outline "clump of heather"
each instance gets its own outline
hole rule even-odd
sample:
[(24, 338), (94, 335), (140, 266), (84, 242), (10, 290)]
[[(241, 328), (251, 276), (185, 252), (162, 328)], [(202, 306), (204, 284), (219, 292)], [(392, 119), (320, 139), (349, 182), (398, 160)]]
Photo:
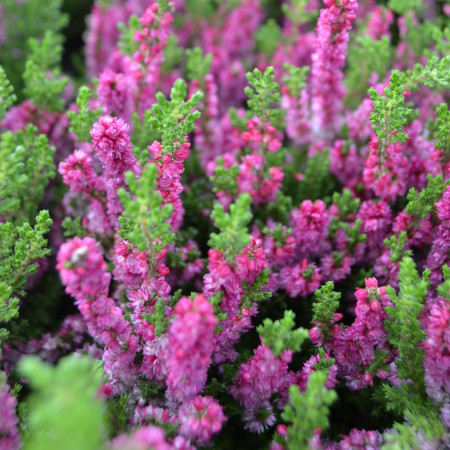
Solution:
[[(151, 0), (97, 0), (63, 14), (61, 0), (49, 0), (44, 9), (38, 0), (2, 1), (0, 13), (0, 449), (133, 449), (268, 448), (272, 450), (325, 449), (441, 449), (450, 447), (450, 217), (449, 8), (438, 1), (314, 0), (233, 0), (217, 1)], [(86, 16), (83, 37), (75, 28), (77, 10)], [(85, 42), (79, 54), (71, 54), (75, 33)]]

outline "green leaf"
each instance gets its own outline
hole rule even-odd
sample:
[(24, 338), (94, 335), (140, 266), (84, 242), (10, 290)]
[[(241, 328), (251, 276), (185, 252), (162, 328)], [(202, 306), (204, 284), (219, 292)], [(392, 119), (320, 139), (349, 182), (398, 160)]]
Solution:
[(70, 121), (70, 126), (69, 131), (73, 133), (77, 136), (78, 142), (90, 142), (91, 138), (90, 131), (94, 123), (103, 111), (99, 108), (93, 109), (90, 108), (90, 101), (92, 97), (92, 90), (86, 86), (82, 86), (79, 90), (76, 102), (78, 109), (77, 111), (68, 111), (67, 115)]
[(415, 188), (411, 188), (408, 192), (407, 197), (408, 203), (406, 207), (406, 213), (416, 218), (426, 218), (429, 214), (433, 214), (435, 212), (436, 208), (435, 204), (441, 199), (443, 193), (448, 185), (450, 185), (450, 181), (448, 179), (444, 184), (442, 175), (438, 175), (435, 177), (428, 173), (427, 177), (428, 183), (427, 187), (423, 188), (419, 194)]
[(324, 340), (327, 341), (332, 335), (331, 327), (334, 322), (336, 322), (335, 315), (336, 312), (339, 307), (341, 295), (339, 292), (334, 291), (334, 282), (329, 281), (314, 292), (315, 299), (313, 305), (313, 317), (312, 322), (319, 327)]
[(28, 407), (28, 432), (25, 436), (24, 448), (28, 450), (40, 450), (44, 448), (48, 450), (59, 450), (63, 448), (70, 450), (97, 450), (102, 447), (105, 439), (106, 423), (103, 403), (97, 394), (103, 377), (102, 369), (98, 363), (94, 364), (89, 358), (84, 356), (73, 355), (62, 359), (56, 367), (49, 366), (38, 358), (29, 356), (19, 361), (19, 371), (27, 378), (32, 389), (32, 394), (27, 401)]
[(311, 68), (307, 66), (301, 67), (297, 67), (290, 64), (284, 64), (284, 69), (290, 74), (283, 78), (283, 82), (285, 83), (288, 88), (290, 95), (297, 98), (299, 97), (301, 92), (306, 86), (306, 78)]
[(307, 330), (303, 328), (294, 329), (295, 323), (295, 315), (296, 314), (289, 310), (284, 312), (284, 318), (274, 322), (268, 318), (264, 320), (262, 325), (258, 326), (257, 330), (263, 341), (263, 343), (271, 349), (275, 356), (279, 357), (283, 350), (291, 350), (299, 352), (302, 344), (310, 336)]
[(373, 102), (373, 111), (370, 116), (373, 130), (377, 136), (379, 145), (378, 150), (383, 159), (387, 147), (391, 142), (395, 143), (399, 142), (403, 143), (408, 139), (408, 135), (402, 131), (403, 127), (408, 121), (412, 114), (412, 110), (404, 106), (404, 98), (403, 93), (404, 91), (402, 74), (396, 70), (392, 70), (389, 85), (390, 86), (384, 89), (384, 95), (379, 95), (377, 91), (373, 88), (369, 89), (370, 97)]
[(54, 177), (56, 171), (53, 157), (56, 149), (49, 145), (47, 136), (37, 134), (37, 128), (28, 124), (25, 130), (21, 130), (16, 133), (8, 132), (2, 134), (0, 142), (0, 188), (0, 215), (17, 224), (27, 221), (31, 222), (38, 211), (39, 204), (44, 194), (45, 188), (49, 180)]
[(172, 87), (170, 95), (170, 102), (160, 91), (156, 95), (157, 102), (153, 105), (148, 121), (151, 127), (151, 132), (157, 136), (157, 140), (162, 144), (165, 153), (173, 153), (176, 143), (184, 143), (185, 137), (195, 129), (195, 123), (200, 117), (201, 113), (195, 109), (204, 95), (199, 91), (195, 92), (187, 101), (187, 86), (184, 80), (178, 78)]
[(218, 192), (223, 191), (229, 193), (234, 197), (237, 195), (238, 186), (236, 180), (240, 172), (239, 169), (238, 164), (234, 164), (229, 168), (224, 168), (224, 162), (223, 158), (219, 156), (216, 161), (216, 166), (214, 170), (214, 175), (210, 176), (210, 181), (214, 184), (213, 191), (217, 193)]
[(390, 262), (393, 263), (402, 260), (406, 256), (412, 256), (412, 250), (405, 250), (405, 245), (407, 242), (407, 233), (404, 231), (397, 236), (392, 236), (384, 240), (384, 243), (387, 249), (391, 250)]
[(256, 33), (255, 38), (256, 44), (256, 48), (259, 53), (264, 53), (269, 60), (272, 58), (281, 40), (282, 35), (282, 31), (281, 29), (274, 19), (270, 18), (266, 23), (260, 26)]
[(450, 151), (450, 113), (448, 109), (448, 105), (446, 103), (442, 103), (436, 110), (436, 114), (438, 118), (436, 120), (435, 143), (435, 147), (442, 150), (447, 156), (448, 159)]
[(2, 66), (0, 66), (0, 120), (6, 112), (14, 103), (16, 99), (13, 86), (10, 83)]
[(63, 49), (61, 36), (47, 30), (41, 42), (33, 38), (29, 40), (30, 51), (30, 55), (26, 62), (25, 70), (23, 75), (25, 84), (24, 93), (31, 101), (35, 105), (43, 109), (50, 111), (62, 111), (64, 107), (64, 99), (62, 95), (68, 83), (68, 78), (61, 75), (61, 71), (60, 67), (62, 58), (62, 53)]
[(333, 192), (334, 188), (329, 169), (330, 164), (328, 156), (328, 150), (324, 148), (323, 152), (319, 152), (308, 158), (303, 180), (300, 183), (298, 193), (296, 200), (301, 201), (308, 199), (314, 201), (325, 197)]
[(168, 220), (171, 216), (173, 209), (172, 204), (164, 204), (160, 195), (156, 190), (157, 169), (154, 164), (148, 164), (138, 180), (132, 172), (127, 172), (125, 176), (129, 188), (129, 192), (124, 189), (119, 189), (118, 194), (121, 202), (124, 207), (123, 213), (119, 219), (121, 226), (119, 234), (122, 238), (133, 244), (140, 251), (147, 250), (153, 253), (158, 253), (166, 246), (174, 243), (174, 235), (171, 230)]
[(263, 124), (269, 121), (275, 128), (280, 128), (283, 122), (284, 111), (280, 109), (280, 102), (281, 96), (279, 92), (279, 87), (275, 80), (273, 67), (267, 67), (263, 74), (259, 69), (247, 73), (247, 77), (250, 87), (245, 87), (245, 92), (248, 98), (248, 106), (254, 116), (258, 117)]
[(296, 450), (309, 448), (309, 441), (313, 437), (314, 431), (318, 429), (322, 431), (327, 429), (329, 425), (329, 407), (337, 398), (337, 393), (333, 390), (327, 390), (325, 386), (328, 374), (320, 371), (311, 372), (307, 385), (306, 391), (302, 394), (297, 385), (291, 385), (289, 389), (290, 397), (290, 401), (282, 414), (282, 418), (291, 425), (288, 426), (288, 438), (286, 443), (288, 450)]
[(195, 49), (186, 49), (186, 67), (187, 77), (190, 81), (195, 80), (199, 81), (203, 80), (206, 75), (210, 72), (210, 68), (212, 59), (212, 55), (208, 54), (204, 56), (201, 48), (196, 47)]
[(23, 100), (22, 92), (24, 67), (29, 55), (30, 49), (28, 44), (30, 38), (41, 40), (46, 32), (60, 33), (61, 29), (68, 23), (68, 15), (61, 12), (63, 0), (46, 0), (44, 8), (41, 0), (28, 0), (24, 1), (10, 0), (2, 0), (2, 22), (4, 25), (5, 37), (2, 42), (1, 59), (1, 63), (16, 91), (19, 100)]
[(38, 265), (34, 263), (36, 259), (43, 258), (49, 255), (50, 251), (47, 247), (47, 241), (43, 236), (49, 232), (52, 223), (48, 211), (43, 210), (36, 218), (36, 223), (33, 229), (27, 222), (20, 226), (15, 227), (10, 223), (0, 223), (0, 282), (5, 282), (12, 292), (23, 295), (27, 279), (31, 275), (36, 272)]
[(228, 262), (232, 262), (235, 255), (240, 253), (245, 246), (250, 242), (250, 236), (247, 227), (252, 218), (252, 214), (250, 210), (251, 199), (249, 194), (245, 193), (240, 195), (234, 204), (230, 205), (230, 213), (226, 213), (224, 207), (219, 203), (215, 203), (211, 217), (215, 225), (220, 231), (219, 233), (211, 233), (208, 245), (213, 248), (222, 252)]
[(391, 63), (393, 52), (388, 38), (385, 36), (380, 40), (374, 40), (367, 36), (358, 36), (349, 45), (347, 61), (348, 69), (347, 69), (345, 82), (347, 87), (348, 94), (345, 102), (353, 108), (358, 107), (360, 103), (365, 96), (367, 91), (367, 86), (371, 77), (375, 72), (378, 76), (378, 80), (383, 81)]

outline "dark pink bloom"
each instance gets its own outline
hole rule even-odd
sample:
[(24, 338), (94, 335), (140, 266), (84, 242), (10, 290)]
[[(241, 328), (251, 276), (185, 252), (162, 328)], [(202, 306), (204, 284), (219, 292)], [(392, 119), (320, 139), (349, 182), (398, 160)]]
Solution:
[(244, 415), (245, 427), (253, 431), (262, 432), (266, 427), (275, 424), (275, 419), (273, 414), (267, 414), (267, 421), (263, 423), (257, 417), (258, 410), (265, 409), (270, 413), (273, 411), (269, 401), (272, 395), (278, 392), (283, 386), (293, 352), (289, 350), (284, 350), (280, 356), (276, 358), (271, 349), (262, 344), (254, 351), (254, 356), (246, 363), (241, 365), (241, 367), (237, 373), (234, 383), (230, 390), (233, 397), (241, 403), (245, 409)]
[(217, 320), (214, 315), (212, 306), (203, 295), (199, 293), (193, 301), (183, 296), (175, 308), (176, 318), (169, 328), (168, 367), (169, 371), (167, 381), (168, 388), (167, 393), (168, 398), (181, 402), (192, 399), (202, 391), (205, 385), (208, 368), (210, 364), (213, 351), (213, 340), (214, 330), (217, 324)]
[(425, 379), (427, 386), (427, 391), (430, 397), (437, 402), (444, 401), (448, 403), (448, 397), (450, 394), (450, 355), (449, 351), (450, 347), (450, 303), (440, 298), (438, 303), (432, 306), (428, 320), (426, 324), (427, 339), (424, 344), (426, 355), (424, 363), (425, 375)]
[(103, 181), (95, 172), (92, 166), (92, 161), (89, 155), (81, 150), (75, 150), (73, 154), (68, 157), (65, 161), (60, 163), (59, 168), (59, 172), (63, 178), (63, 182), (70, 187), (72, 191), (78, 192), (82, 192), (89, 195), (91, 190), (99, 191), (105, 189)]
[(378, 281), (374, 278), (365, 279), (365, 289), (357, 288), (355, 295), (357, 300), (357, 304), (355, 309), (356, 319), (350, 327), (334, 330), (338, 333), (334, 340), (334, 353), (340, 376), (344, 377), (348, 386), (356, 391), (372, 384), (375, 375), (385, 380), (390, 375), (388, 371), (380, 370), (372, 372), (368, 370), (375, 357), (375, 350), (385, 353), (386, 363), (390, 362), (392, 358), (391, 350), (388, 343), (384, 323), (387, 318), (386, 307), (393, 306), (386, 292), (385, 287), (378, 287)]
[(183, 404), (179, 409), (180, 433), (188, 438), (193, 440), (201, 444), (205, 444), (209, 442), (214, 434), (216, 434), (222, 429), (222, 425), (227, 419), (223, 412), (222, 408), (218, 402), (211, 397), (205, 397), (197, 396), (191, 401)]
[(347, 47), (352, 21), (356, 18), (357, 0), (338, 1), (334, 0), (324, 0), (326, 8), (320, 10), (320, 15), (317, 25), (317, 39), (315, 45), (315, 50), (312, 56), (312, 68), (311, 72), (312, 82), (312, 98), (313, 132), (317, 137), (328, 138), (333, 135), (341, 124), (342, 100), (346, 93), (343, 83), (343, 70), (345, 62)]
[(253, 283), (258, 275), (269, 265), (266, 259), (264, 251), (261, 245), (261, 240), (252, 236), (249, 246), (244, 248), (241, 254), (237, 255), (235, 259), (236, 263), (236, 274), (240, 277), (248, 282)]
[(319, 288), (322, 277), (314, 263), (309, 264), (305, 258), (302, 263), (291, 267), (284, 267), (280, 273), (280, 279), (281, 285), (291, 297), (295, 297), (300, 296), (305, 297), (315, 292), (315, 290)]
[[(301, 391), (304, 392), (306, 389), (310, 374), (317, 370), (315, 366), (321, 362), (321, 358), (320, 355), (312, 355), (304, 364), (302, 370), (298, 373), (297, 378), (297, 383)], [(328, 377), (326, 383), (326, 389), (332, 389), (336, 387), (338, 383), (337, 378), (338, 368), (336, 364), (333, 364), (328, 368), (329, 372)], [(324, 359), (331, 359), (329, 355), (326, 352), (324, 355)]]
[(328, 229), (331, 219), (325, 204), (322, 200), (316, 200), (314, 203), (309, 200), (304, 200), (299, 208), (293, 208), (290, 217), (290, 222), (292, 229), (292, 235), (295, 239), (297, 243), (297, 247), (301, 255), (314, 255), (320, 253), (328, 236)]
[(340, 442), (337, 448), (340, 450), (353, 450), (357, 449), (374, 450), (379, 450), (383, 442), (383, 437), (379, 432), (375, 431), (371, 431), (352, 429), (348, 436), (344, 437)]
[(121, 119), (106, 115), (101, 117), (99, 121), (94, 124), (91, 132), (94, 148), (103, 167), (106, 184), (108, 213), (115, 228), (119, 228), (118, 218), (122, 211), (122, 207), (117, 194), (119, 188), (125, 187), (125, 180), (124, 176), (127, 171), (132, 171), (138, 177), (140, 170), (139, 165), (133, 153), (130, 138), (127, 133), (128, 131), (128, 125)]
[(109, 69), (105, 69), (100, 76), (97, 90), (98, 98), (103, 109), (104, 113), (121, 117), (127, 121), (131, 121), (134, 104), (134, 80), (130, 77), (124, 74), (116, 73)]
[(17, 450), (20, 446), (20, 439), (18, 425), (19, 427), (19, 421), (16, 414), (17, 399), (10, 394), (9, 387), (3, 380), (0, 380), (0, 448), (6, 450)]
[(173, 449), (172, 445), (169, 445), (165, 439), (164, 429), (153, 426), (147, 426), (138, 429), (130, 435), (124, 434), (117, 436), (112, 443), (111, 450), (146, 450), (150, 448), (157, 450), (169, 450)]

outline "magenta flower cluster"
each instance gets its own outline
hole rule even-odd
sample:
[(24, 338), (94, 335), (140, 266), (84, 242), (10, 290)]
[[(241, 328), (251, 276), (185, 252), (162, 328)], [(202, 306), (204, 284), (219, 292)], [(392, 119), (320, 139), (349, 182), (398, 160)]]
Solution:
[[(96, 0), (86, 24), (86, 67), (92, 94), (87, 110), (96, 117), (85, 124), (86, 138), (76, 135), (75, 120), (83, 121), (84, 108), (76, 103), (71, 84), (63, 94), (66, 112), (48, 111), (27, 99), (8, 110), (1, 122), (1, 129), (16, 134), (32, 122), (55, 148), (59, 176), (47, 190), (41, 205), (50, 209), (54, 222), (48, 241), (54, 256), (38, 261), (40, 268), (24, 290), (32, 292), (46, 284), (47, 276), (60, 279), (66, 294), (62, 301), (77, 306), (52, 329), (30, 339), (7, 338), (0, 347), (0, 449), (20, 449), (18, 402), (7, 382), (16, 381), (18, 360), (24, 355), (36, 354), (53, 365), (66, 353), (83, 353), (101, 361), (105, 378), (98, 394), (125, 426), (112, 432), (104, 448), (117, 449), (189, 450), (219, 446), (231, 447), (242, 437), (270, 450), (292, 449), (297, 425), (284, 419), (293, 384), (307, 400), (309, 382), (318, 370), (326, 373), (324, 392), (335, 390), (344, 398), (331, 413), (330, 434), (322, 426), (309, 430), (308, 449), (380, 449), (400, 432), (393, 426), (402, 414), (386, 405), (389, 390), (407, 391), (415, 380), (405, 379), (399, 368), (404, 362), (389, 330), (398, 306), (389, 287), (411, 300), (422, 291), (404, 291), (398, 276), (406, 257), (411, 257), (427, 288), (414, 321), (419, 322), (422, 388), (427, 407), (435, 408), (440, 434), (431, 445), (406, 405), (406, 426), (422, 448), (448, 448), (450, 440), (450, 301), (448, 295), (450, 254), (450, 169), (447, 116), (437, 120), (436, 108), (449, 99), (435, 68), (417, 75), (414, 63), (428, 64), (413, 29), (434, 18), (450, 17), (450, 10), (427, 0), (425, 11), (403, 11), (399, 3), (349, 0), (203, 2), (175, 1)], [(362, 48), (381, 49), (383, 42), (393, 44), (383, 72), (374, 61), (358, 61)], [(340, 408), (350, 407), (369, 418), (383, 413), (384, 429), (360, 425), (365, 417), (341, 418)], [(299, 330), (309, 337), (303, 346), (276, 347)], [(393, 69), (403, 70), (402, 92), (388, 91)], [(283, 328), (282, 314), (287, 309), (295, 311), (296, 329)], [(282, 4), (282, 20), (267, 20), (269, 2), (276, 9)], [(374, 112), (386, 101), (381, 131)], [(364, 94), (371, 85), (383, 101), (377, 102)], [(186, 77), (184, 99), (174, 81)], [(204, 94), (196, 106), (189, 103), (199, 89)], [(155, 174), (150, 189), (143, 181), (149, 172)], [(355, 82), (355, 59), (364, 69)], [(445, 45), (428, 44), (438, 56)], [(134, 14), (128, 31), (118, 31)], [(391, 120), (400, 109), (402, 120)], [(248, 200), (246, 212), (238, 209)]]

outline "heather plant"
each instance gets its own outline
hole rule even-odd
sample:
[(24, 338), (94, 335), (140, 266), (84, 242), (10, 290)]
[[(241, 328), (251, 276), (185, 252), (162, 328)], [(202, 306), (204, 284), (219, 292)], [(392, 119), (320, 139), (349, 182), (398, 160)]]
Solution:
[(0, 449), (80, 448), (114, 450), (137, 449), (255, 448), (268, 449), (444, 449), (450, 445), (450, 327), (449, 28), (450, 9), (440, 1), (304, 0), (172, 0), (94, 0), (85, 24), (83, 58), (72, 59), (72, 21), (64, 11), (66, 2), (2, 1), (0, 9)]
[[(1, 40), (2, 46), (0, 54), (0, 62), (6, 69), (8, 76), (22, 99), (22, 92), (24, 73), (27, 58), (33, 50), (29, 46), (29, 39), (38, 40), (43, 39), (46, 33), (54, 33), (59, 34), (63, 28), (67, 25), (68, 16), (62, 12), (62, 0), (51, 0), (46, 3), (46, 8), (42, 8), (39, 0), (29, 0), (19, 3), (14, 0), (2, 0), (1, 9)], [(48, 56), (52, 58), (53, 49), (48, 49)], [(59, 50), (55, 49), (57, 55)], [(52, 99), (54, 102), (58, 99)]]

